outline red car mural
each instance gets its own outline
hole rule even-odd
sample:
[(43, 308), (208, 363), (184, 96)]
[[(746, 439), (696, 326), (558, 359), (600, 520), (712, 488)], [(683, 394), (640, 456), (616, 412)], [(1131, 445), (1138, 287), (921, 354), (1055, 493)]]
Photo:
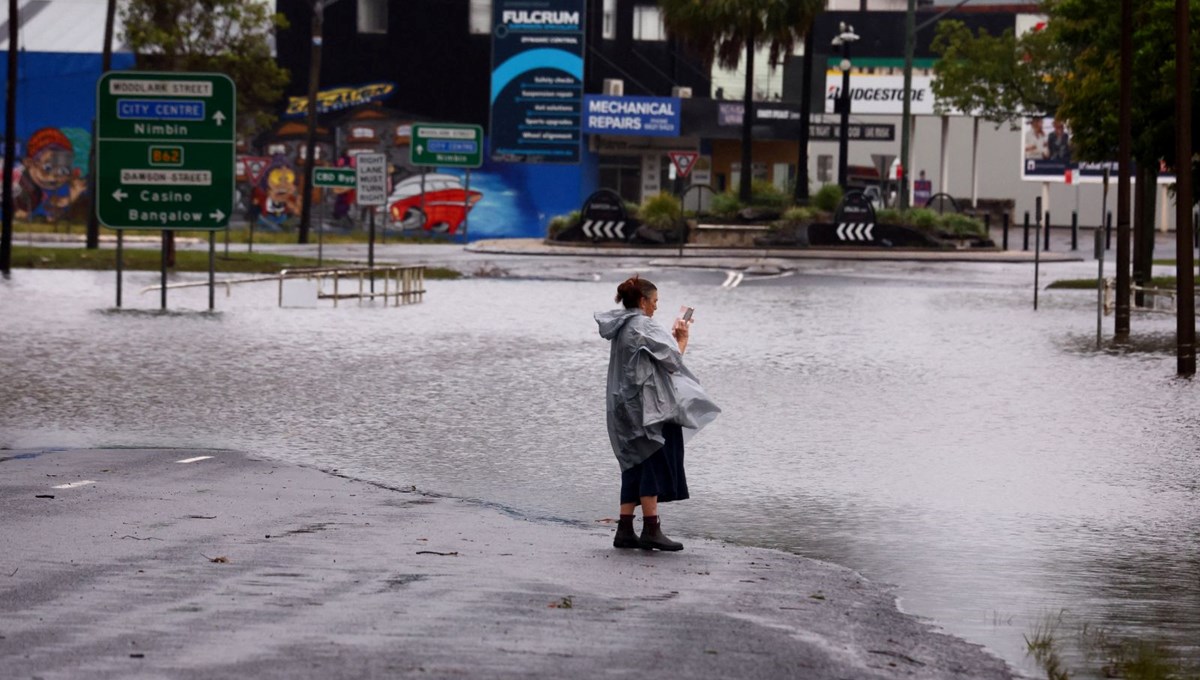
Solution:
[(424, 193), (422, 199), (422, 177), (418, 175), (405, 179), (396, 185), (389, 199), (389, 213), (393, 226), (403, 230), (423, 229), (427, 231), (454, 235), (472, 207), (482, 198), (483, 193), (465, 189), (459, 178), (452, 174), (424, 174)]

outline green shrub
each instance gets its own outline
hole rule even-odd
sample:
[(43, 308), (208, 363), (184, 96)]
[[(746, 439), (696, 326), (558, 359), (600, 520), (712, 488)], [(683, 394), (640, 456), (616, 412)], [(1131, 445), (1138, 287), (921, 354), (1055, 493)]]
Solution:
[(786, 210), (783, 214), (780, 221), (788, 223), (798, 223), (812, 221), (818, 218), (820, 213), (816, 208), (808, 206), (795, 206)]
[(954, 213), (941, 216), (941, 228), (945, 231), (960, 236), (985, 236), (985, 229), (983, 223), (979, 220), (962, 214)]
[(711, 210), (713, 214), (722, 217), (734, 217), (743, 206), (735, 193), (728, 192), (713, 195), (711, 203)]
[(884, 208), (876, 211), (876, 220), (878, 223), (891, 224), (904, 224), (907, 220), (905, 213), (897, 209), (891, 208)]
[(548, 233), (549, 237), (554, 238), (566, 230), (580, 222), (581, 216), (581, 212), (577, 210), (565, 215), (559, 215), (552, 218), (548, 224)]
[(908, 211), (906, 221), (910, 225), (926, 231), (936, 231), (940, 226), (940, 220), (939, 216), (935, 211), (924, 208), (918, 208)]
[(629, 218), (639, 218), (640, 216), (639, 209), (640, 211), (640, 206), (636, 203), (625, 201), (624, 206), (626, 214)]
[(670, 193), (662, 192), (646, 199), (639, 208), (638, 213), (643, 223), (655, 229), (662, 231), (672, 230), (678, 225), (682, 215), (680, 199)]
[(791, 202), (791, 196), (785, 193), (770, 182), (765, 180), (753, 180), (751, 187), (751, 199), (750, 203), (752, 206), (782, 210)]
[(835, 212), (843, 197), (843, 192), (840, 186), (836, 185), (828, 184), (821, 187), (812, 198), (812, 205), (822, 211), (831, 213)]

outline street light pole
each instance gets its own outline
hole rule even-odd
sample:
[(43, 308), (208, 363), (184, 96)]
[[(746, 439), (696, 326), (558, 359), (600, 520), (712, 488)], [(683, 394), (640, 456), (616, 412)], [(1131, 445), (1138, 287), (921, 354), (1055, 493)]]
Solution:
[(841, 22), (839, 35), (834, 38), (833, 45), (842, 47), (842, 58), (840, 64), (842, 75), (841, 95), (839, 103), (841, 115), (840, 123), (838, 185), (844, 190), (846, 189), (848, 173), (848, 151), (849, 117), (851, 107), (850, 84), (850, 44), (860, 38), (854, 33), (853, 27)]
[(905, 24), (905, 45), (904, 86), (902, 108), (902, 120), (900, 166), (901, 170), (899, 193), (900, 193), (900, 210), (907, 210), (910, 204), (911, 168), (910, 162), (911, 98), (912, 72), (915, 47), (915, 14), (916, 0), (908, 0)]
[(1196, 374), (1196, 341), (1192, 214), (1193, 204), (1192, 168), (1193, 162), (1192, 117), (1192, 59), (1190, 41), (1191, 28), (1189, 0), (1176, 0), (1176, 198), (1177, 322), (1177, 374), (1185, 378)]
[(325, 0), (315, 0), (312, 2), (310, 62), (307, 102), (307, 125), (303, 177), (301, 189), (301, 213), (298, 231), (298, 243), (307, 245), (310, 226), (312, 195), (312, 175), (315, 162), (315, 150), (318, 119), (317, 110), (317, 99), (319, 87), (323, 36), (323, 13), (326, 4)]

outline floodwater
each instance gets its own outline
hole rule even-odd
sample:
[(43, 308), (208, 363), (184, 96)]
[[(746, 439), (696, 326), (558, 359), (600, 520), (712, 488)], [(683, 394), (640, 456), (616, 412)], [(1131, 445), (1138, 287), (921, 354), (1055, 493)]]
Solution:
[[(1095, 351), (1095, 293), (1043, 291), (1034, 313), (1027, 267), (1004, 265), (843, 265), (806, 263), (793, 278), (748, 280), (733, 290), (721, 288), (724, 272), (643, 270), (658, 283), (664, 315), (685, 303), (698, 309), (687, 361), (725, 412), (688, 445), (688, 471), (693, 500), (663, 507), (664, 525), (673, 536), (699, 535), (792, 551), (852, 567), (878, 583), (893, 584), (902, 608), (994, 651), (1023, 672), (1036, 673), (1023, 638), (1049, 619), (1063, 619), (1062, 638), (1083, 624), (1112, 633), (1164, 641), (1192, 663), (1200, 659), (1200, 444), (1200, 385), (1174, 377), (1173, 316), (1135, 316), (1132, 349)], [(360, 306), (278, 309), (272, 284), (250, 284), (217, 296), (218, 315), (207, 315), (205, 289), (172, 291), (168, 316), (154, 313), (158, 295), (135, 292), (158, 274), (126, 274), (126, 301), (144, 311), (109, 312), (114, 292), (112, 273), (19, 271), (0, 285), (0, 443), (7, 448), (133, 446), (234, 448), (392, 485), (485, 500), (524, 515), (586, 523), (616, 515), (618, 471), (605, 434), (603, 391), (608, 353), (590, 314), (611, 305), (615, 284), (629, 272), (609, 270), (593, 281), (491, 280), (430, 281), (425, 303), (399, 308)], [(1084, 663), (1068, 648), (1068, 668)]]

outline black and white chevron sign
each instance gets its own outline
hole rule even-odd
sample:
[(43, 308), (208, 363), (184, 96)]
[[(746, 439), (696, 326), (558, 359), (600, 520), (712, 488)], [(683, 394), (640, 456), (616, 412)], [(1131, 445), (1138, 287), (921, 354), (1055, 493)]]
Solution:
[(625, 240), (626, 236), (624, 232), (625, 221), (586, 220), (583, 225), (583, 233), (589, 238), (601, 238)]
[(839, 223), (836, 229), (838, 239), (844, 241), (872, 241), (873, 237), (872, 232), (875, 225), (872, 223)]

